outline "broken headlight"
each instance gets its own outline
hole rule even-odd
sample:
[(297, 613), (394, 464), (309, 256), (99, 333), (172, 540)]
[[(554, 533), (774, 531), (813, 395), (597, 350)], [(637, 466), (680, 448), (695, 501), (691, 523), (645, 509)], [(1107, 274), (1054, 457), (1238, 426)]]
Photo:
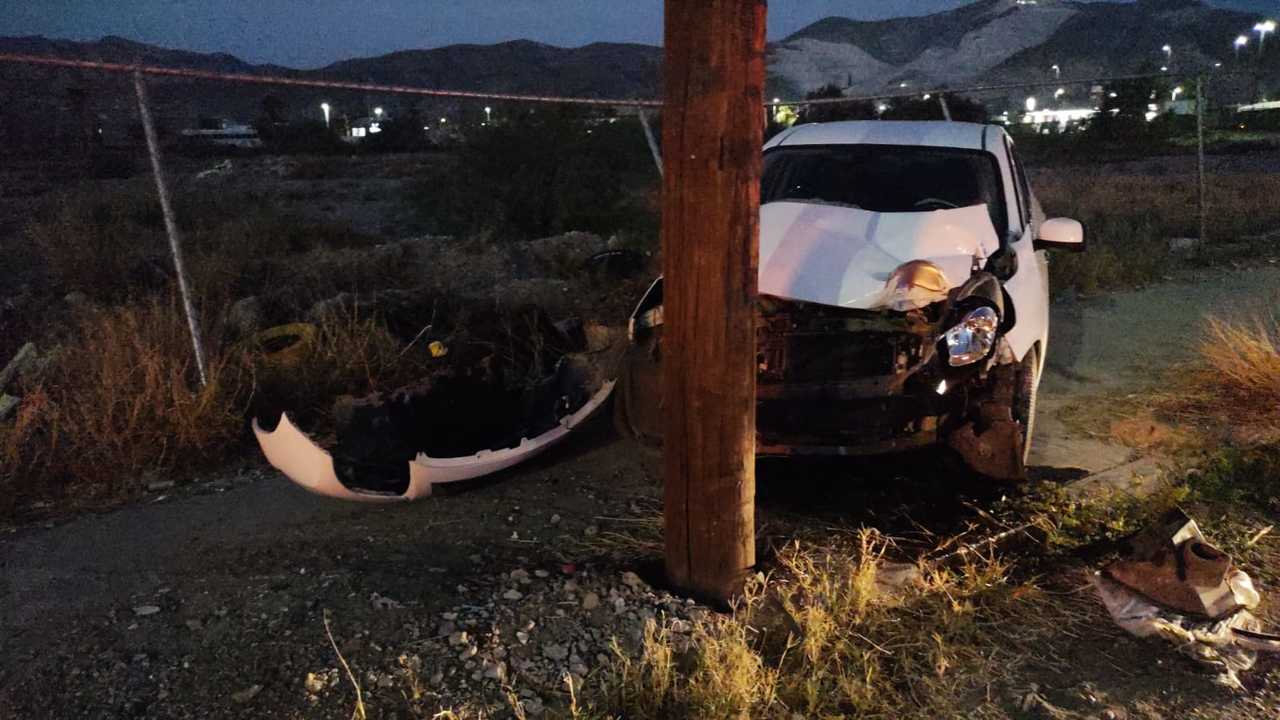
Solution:
[(945, 333), (944, 339), (947, 350), (949, 364), (953, 367), (966, 366), (985, 359), (990, 353), (995, 344), (997, 331), (1000, 324), (999, 315), (993, 307), (983, 305), (967, 313), (960, 322)]

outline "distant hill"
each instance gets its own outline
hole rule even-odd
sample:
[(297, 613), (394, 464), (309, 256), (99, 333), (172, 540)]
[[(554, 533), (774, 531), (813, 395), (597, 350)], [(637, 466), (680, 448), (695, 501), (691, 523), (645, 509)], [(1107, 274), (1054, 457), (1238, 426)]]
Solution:
[[(1045, 81), (1051, 79), (1050, 66), (1058, 64), (1064, 79), (1152, 70), (1165, 60), (1159, 48), (1167, 42), (1174, 47), (1173, 70), (1234, 63), (1230, 42), (1258, 20), (1255, 14), (1213, 7), (1196, 0), (1139, 0), (1133, 3), (1079, 2), (1064, 0), (981, 0), (948, 12), (871, 22), (830, 16), (768, 47), (769, 97), (795, 97), (831, 82), (851, 93), (877, 93), (907, 87), (963, 86), (976, 83)], [(31, 37), (0, 38), (0, 51), (147, 63), (233, 72), (418, 85), (449, 89), (624, 98), (657, 97), (660, 93), (662, 49), (646, 45), (599, 43), (577, 48), (562, 48), (529, 41), (402, 51), (376, 57), (347, 60), (311, 71), (252, 64), (227, 54), (206, 54), (162, 48), (111, 36), (90, 43)], [(249, 122), (260, 114), (265, 96), (277, 94), (290, 116), (318, 118), (320, 101), (330, 102), (338, 113), (357, 117), (376, 104), (395, 114), (416, 106), (424, 111), (451, 112), (474, 106), (451, 101), (400, 97), (370, 97), (357, 93), (158, 79), (151, 81), (158, 114), (169, 129), (191, 125), (198, 116), (225, 116)], [(0, 64), (0, 143), (54, 130), (69, 123), (67, 112), (79, 90), (102, 124), (118, 126), (133, 122), (136, 111), (127, 77)], [(1280, 52), (1269, 52), (1268, 73), (1280, 74)]]
[(1140, 0), (1134, 3), (1086, 2), (1052, 0), (1024, 3), (1013, 0), (982, 0), (951, 11), (926, 16), (869, 22), (832, 17), (816, 22), (771, 46), (769, 60), (771, 95), (791, 96), (831, 82), (854, 93), (872, 93), (891, 89), (904, 82), (917, 87), (959, 86), (995, 82), (1051, 80), (1050, 67), (1059, 65), (1063, 79), (1151, 71), (1165, 62), (1160, 48), (1167, 43), (1174, 47), (1173, 70), (1232, 62), (1232, 40), (1257, 22), (1257, 14), (1216, 8), (1196, 0)]

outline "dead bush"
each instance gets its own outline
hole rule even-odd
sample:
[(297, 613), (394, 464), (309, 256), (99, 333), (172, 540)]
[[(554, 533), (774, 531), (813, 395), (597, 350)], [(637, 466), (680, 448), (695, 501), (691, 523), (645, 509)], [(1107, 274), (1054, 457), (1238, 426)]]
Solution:
[(16, 422), (3, 436), (5, 480), (22, 496), (42, 495), (70, 488), (93, 495), (116, 495), (134, 488), (149, 474), (188, 469), (220, 457), (240, 438), (240, 406), (244, 389), (242, 372), (229, 354), (217, 351), (218, 343), (211, 341), (207, 387), (199, 388), (185, 320), (176, 301), (153, 300), (136, 306), (87, 312), (78, 319), (71, 341), (58, 352), (43, 373), (38, 385), (27, 390)]
[(30, 223), (26, 230), (26, 239), (58, 286), (64, 290), (79, 290), (105, 300), (117, 300), (156, 286), (157, 273), (163, 282), (163, 270), (157, 271), (154, 261), (163, 246), (162, 231), (157, 227), (149, 227), (140, 220), (149, 212), (144, 198), (138, 194), (120, 191), (113, 193), (68, 195), (57, 200), (44, 216)]

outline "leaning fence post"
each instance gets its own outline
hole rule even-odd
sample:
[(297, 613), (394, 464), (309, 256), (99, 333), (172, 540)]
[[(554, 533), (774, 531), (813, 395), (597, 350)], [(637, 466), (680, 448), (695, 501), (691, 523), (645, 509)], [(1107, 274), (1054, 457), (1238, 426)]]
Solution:
[(141, 72), (135, 70), (133, 77), (135, 91), (153, 173), (181, 296), (195, 356), (200, 383), (202, 387), (207, 385), (207, 366), (198, 321), (191, 296), (181, 249), (180, 237), (163, 170), (157, 137)]
[(657, 143), (647, 116), (647, 112), (642, 108), (639, 111), (639, 117), (646, 139), (648, 145), (660, 176), (663, 176), (663, 166), (661, 152)]
[(1206, 94), (1204, 90), (1204, 75), (1199, 75), (1196, 81), (1196, 107), (1198, 158), (1198, 196), (1200, 231), (1199, 238), (1202, 245), (1207, 241), (1207, 225), (1208, 211), (1206, 177), (1205, 137), (1204, 126), (1204, 106), (1206, 102)]

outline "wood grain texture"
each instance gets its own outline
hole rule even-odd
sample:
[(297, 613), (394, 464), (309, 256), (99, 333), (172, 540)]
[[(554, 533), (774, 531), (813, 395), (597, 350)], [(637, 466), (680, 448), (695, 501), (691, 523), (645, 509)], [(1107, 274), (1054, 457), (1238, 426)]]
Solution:
[(740, 592), (745, 575), (754, 564), (755, 348), (754, 307), (757, 283), (759, 204), (764, 99), (766, 3), (762, 0), (667, 0), (665, 22), (665, 108), (663, 120), (663, 207), (662, 240), (665, 279), (664, 375), (663, 404), (666, 413), (664, 511), (667, 574), (673, 585), (697, 595), (725, 600)]

